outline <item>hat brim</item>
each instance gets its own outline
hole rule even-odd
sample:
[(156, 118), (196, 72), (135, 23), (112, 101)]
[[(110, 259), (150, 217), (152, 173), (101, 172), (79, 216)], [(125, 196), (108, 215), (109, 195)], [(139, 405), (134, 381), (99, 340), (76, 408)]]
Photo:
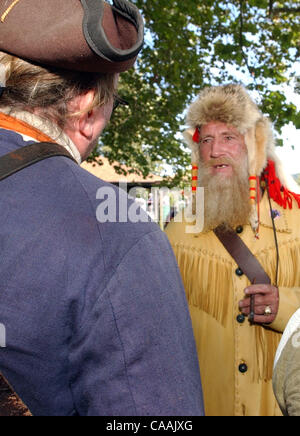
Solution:
[(19, 57), (42, 65), (73, 70), (91, 72), (117, 73), (125, 71), (132, 67), (143, 45), (144, 35), (144, 29), (143, 20), (137, 8), (126, 0), (114, 0), (113, 7), (102, 0), (57, 0), (20, 0), (8, 11), (6, 2), (0, 0), (0, 12), (2, 19), (0, 26), (0, 50), (4, 51)]

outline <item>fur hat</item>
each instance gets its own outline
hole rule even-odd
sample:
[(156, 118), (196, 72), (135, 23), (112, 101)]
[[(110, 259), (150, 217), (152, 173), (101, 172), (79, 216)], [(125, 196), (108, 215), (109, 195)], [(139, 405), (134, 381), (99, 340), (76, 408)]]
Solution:
[(140, 50), (143, 46), (144, 30), (143, 20), (137, 8), (127, 0), (113, 0), (113, 6), (101, 0), (0, 0), (0, 50), (42, 65), (87, 72), (115, 73), (124, 71), (132, 67)]
[[(191, 105), (188, 110), (187, 117), (187, 125), (190, 127), (185, 131), (183, 135), (187, 143), (192, 150), (192, 162), (198, 162), (199, 158), (199, 153), (198, 134), (201, 126), (212, 121), (219, 121), (235, 127), (244, 137), (248, 153), (249, 176), (251, 191), (256, 187), (256, 180), (261, 176), (269, 161), (273, 161), (276, 169), (276, 174), (280, 181), (287, 189), (295, 192), (299, 192), (299, 188), (293, 178), (284, 171), (283, 166), (275, 151), (275, 145), (271, 123), (267, 117), (262, 114), (258, 107), (253, 101), (243, 86), (236, 84), (230, 84), (228, 85), (205, 88)], [(253, 229), (258, 226), (258, 220), (257, 216), (253, 211), (252, 224)], [(252, 204), (256, 203), (252, 195)]]

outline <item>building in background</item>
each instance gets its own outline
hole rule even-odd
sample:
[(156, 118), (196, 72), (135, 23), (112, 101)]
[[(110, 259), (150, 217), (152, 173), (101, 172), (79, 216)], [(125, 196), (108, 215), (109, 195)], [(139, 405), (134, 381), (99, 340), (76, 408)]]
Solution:
[[(159, 224), (162, 229), (164, 228), (167, 221), (171, 219), (174, 214), (172, 210), (172, 201), (170, 201), (170, 191), (166, 188), (160, 188), (165, 179), (158, 175), (150, 174), (146, 177), (132, 172), (131, 168), (116, 162), (110, 164), (108, 159), (104, 157), (100, 157), (102, 164), (101, 166), (98, 162), (83, 162), (81, 166), (95, 176), (120, 188), (126, 190), (129, 195), (134, 198), (137, 203), (148, 213), (153, 220)], [(115, 167), (121, 167), (128, 175), (117, 173)]]
[[(89, 172), (105, 181), (118, 186), (124, 182), (127, 184), (128, 192), (133, 188), (138, 187), (149, 189), (153, 187), (158, 186), (162, 183), (164, 179), (158, 175), (150, 174), (145, 178), (141, 175), (134, 173), (128, 173), (133, 170), (125, 165), (121, 165), (116, 162), (110, 164), (108, 159), (104, 157), (101, 157), (98, 159), (102, 161), (103, 165), (99, 165), (99, 163), (95, 162), (83, 162), (81, 166)], [(127, 172), (127, 175), (117, 173), (114, 167), (120, 167)]]

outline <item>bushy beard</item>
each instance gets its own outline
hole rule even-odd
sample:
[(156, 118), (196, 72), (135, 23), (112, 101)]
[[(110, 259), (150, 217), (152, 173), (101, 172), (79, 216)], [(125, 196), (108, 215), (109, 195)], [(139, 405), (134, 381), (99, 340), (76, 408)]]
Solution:
[[(204, 188), (204, 225), (203, 232), (207, 232), (221, 225), (226, 228), (234, 228), (240, 225), (244, 225), (248, 223), (251, 210), (249, 198), (249, 181), (247, 155), (240, 163), (228, 158), (211, 159), (208, 163), (199, 162), (199, 186)], [(211, 175), (211, 167), (216, 165), (227, 164), (232, 166), (233, 173), (230, 177), (220, 173), (221, 174)]]

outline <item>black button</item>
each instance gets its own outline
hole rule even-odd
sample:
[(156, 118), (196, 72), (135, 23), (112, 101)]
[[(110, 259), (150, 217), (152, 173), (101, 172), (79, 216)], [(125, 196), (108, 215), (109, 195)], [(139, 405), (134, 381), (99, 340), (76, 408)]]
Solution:
[(241, 324), (245, 322), (245, 316), (243, 314), (239, 314), (237, 317), (237, 322)]
[(236, 232), (239, 234), (241, 234), (243, 231), (243, 226), (239, 226), (236, 228)]
[(244, 374), (245, 373), (248, 371), (248, 368), (246, 364), (244, 363), (242, 364), (240, 364), (239, 367), (239, 371)]
[(237, 276), (241, 277), (241, 275), (242, 277), (244, 273), (243, 272), (240, 268), (237, 268), (235, 272)]

